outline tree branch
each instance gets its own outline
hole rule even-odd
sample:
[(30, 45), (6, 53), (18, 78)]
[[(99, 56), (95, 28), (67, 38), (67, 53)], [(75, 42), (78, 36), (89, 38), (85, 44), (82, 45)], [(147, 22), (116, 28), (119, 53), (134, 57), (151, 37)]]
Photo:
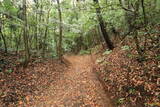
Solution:
[(119, 1), (121, 8), (125, 10), (126, 11), (134, 12), (134, 11), (123, 6), (122, 1), (123, 0), (119, 0)]

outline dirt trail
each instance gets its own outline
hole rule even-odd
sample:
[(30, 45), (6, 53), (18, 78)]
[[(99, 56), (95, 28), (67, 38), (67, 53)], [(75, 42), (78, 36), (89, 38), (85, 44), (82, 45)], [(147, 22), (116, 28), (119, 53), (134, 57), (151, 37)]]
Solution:
[(49, 88), (47, 92), (42, 95), (44, 97), (36, 103), (34, 107), (112, 107), (110, 102), (106, 95), (104, 89), (103, 91), (103, 87), (99, 81), (96, 75), (93, 71), (92, 68), (92, 64), (91, 57), (89, 56), (65, 56), (65, 60), (66, 58), (70, 63), (71, 61), (71, 65), (68, 69), (68, 71), (66, 71), (62, 77), (60, 77), (58, 81)]

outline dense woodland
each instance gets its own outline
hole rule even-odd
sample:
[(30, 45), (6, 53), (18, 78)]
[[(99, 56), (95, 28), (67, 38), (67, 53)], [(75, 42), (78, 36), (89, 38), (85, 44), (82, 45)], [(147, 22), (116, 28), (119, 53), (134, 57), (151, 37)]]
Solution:
[[(93, 68), (102, 82), (106, 93), (109, 93), (109, 97), (115, 107), (160, 107), (160, 27), (160, 0), (0, 0), (0, 85), (3, 89), (0, 89), (0, 104), (6, 107), (12, 107), (24, 104), (23, 107), (33, 106), (35, 103), (25, 103), (30, 102), (28, 95), (36, 92), (38, 85), (41, 85), (41, 90), (45, 90), (42, 85), (49, 87), (53, 83), (43, 84), (39, 84), (45, 81), (50, 81), (54, 80), (52, 73), (47, 67), (55, 69), (57, 72), (66, 70), (63, 69), (71, 65), (72, 60), (67, 60), (66, 56), (69, 55), (81, 56), (92, 55), (94, 64)], [(26, 85), (32, 83), (34, 79), (39, 82), (32, 86), (30, 91), (24, 89), (22, 86), (28, 87), (31, 85)], [(37, 78), (32, 78), (34, 73), (41, 71), (44, 68), (48, 69), (41, 72)], [(21, 80), (24, 81), (25, 85), (17, 85)], [(40, 71), (33, 70), (32, 66)], [(95, 107), (104, 107), (102, 106), (92, 106)], [(71, 105), (63, 107), (72, 107)], [(17, 87), (14, 90), (13, 87)], [(82, 106), (74, 106), (78, 107)]]

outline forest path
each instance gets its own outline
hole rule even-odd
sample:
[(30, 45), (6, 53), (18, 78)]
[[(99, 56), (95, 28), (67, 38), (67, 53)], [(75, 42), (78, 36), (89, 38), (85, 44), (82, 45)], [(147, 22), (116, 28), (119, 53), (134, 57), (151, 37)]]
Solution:
[(66, 58), (70, 63), (71, 61), (71, 65), (68, 69), (68, 71), (65, 71), (64, 75), (61, 77), (59, 79), (56, 83), (51, 86), (50, 87), (43, 95), (43, 100), (41, 99), (43, 101), (38, 101), (35, 107), (112, 107), (110, 102), (106, 95), (102, 85), (98, 79), (96, 75), (93, 71), (93, 62), (90, 55), (86, 55), (84, 56), (65, 56), (65, 60)]

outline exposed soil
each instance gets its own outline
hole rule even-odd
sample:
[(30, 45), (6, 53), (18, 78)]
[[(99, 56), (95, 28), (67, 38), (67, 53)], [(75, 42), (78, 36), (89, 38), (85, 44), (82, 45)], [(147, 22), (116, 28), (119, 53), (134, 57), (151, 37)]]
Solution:
[(0, 99), (0, 104), (4, 107), (60, 107), (112, 107), (111, 103), (103, 88), (103, 87), (93, 69), (94, 69), (92, 57), (90, 55), (86, 55), (84, 56), (64, 56), (65, 61), (66, 60), (69, 67), (65, 67), (67, 66), (63, 64), (61, 64), (56, 60), (52, 61), (48, 60), (43, 62), (41, 59), (41, 61), (31, 65), (25, 69), (20, 68), (20, 70), (16, 72), (14, 72), (10, 74), (0, 73), (1, 78), (0, 82), (1, 81), (0, 85), (2, 88), (0, 91), (4, 94), (1, 94)]
[(65, 56), (65, 60), (66, 58), (70, 63), (71, 61), (71, 65), (61, 78), (59, 78), (55, 84), (52, 84), (48, 90), (44, 92), (42, 96), (37, 99), (36, 104), (35, 102), (34, 107), (107, 107), (112, 107), (110, 102), (106, 95), (102, 85), (98, 79), (96, 74), (94, 73), (92, 69), (92, 65), (91, 56)]

